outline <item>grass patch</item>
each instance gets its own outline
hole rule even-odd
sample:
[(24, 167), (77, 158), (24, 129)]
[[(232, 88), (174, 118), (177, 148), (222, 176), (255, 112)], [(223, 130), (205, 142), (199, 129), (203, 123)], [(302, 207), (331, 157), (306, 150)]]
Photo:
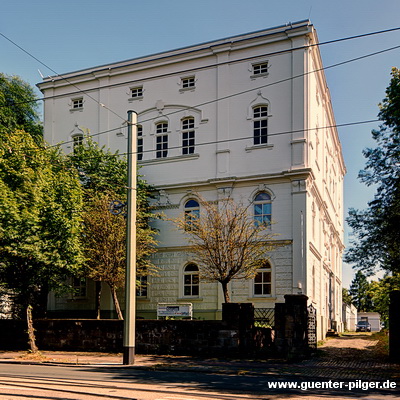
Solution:
[(373, 333), (370, 338), (373, 340), (377, 340), (378, 342), (374, 349), (377, 354), (378, 355), (382, 357), (388, 357), (389, 353), (389, 338), (386, 330), (381, 331)]

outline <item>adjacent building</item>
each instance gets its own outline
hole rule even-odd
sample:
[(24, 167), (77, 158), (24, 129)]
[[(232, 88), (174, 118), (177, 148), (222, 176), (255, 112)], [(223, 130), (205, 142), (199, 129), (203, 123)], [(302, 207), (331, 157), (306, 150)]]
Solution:
[[(284, 294), (305, 293), (317, 311), (319, 337), (323, 337), (328, 329), (342, 329), (342, 311), (343, 191), (344, 163), (315, 29), (309, 21), (298, 22), (152, 55), (46, 78), (38, 85), (45, 98), (44, 107), (45, 139), (51, 144), (63, 142), (65, 150), (70, 151), (89, 132), (100, 144), (125, 153), (127, 145), (126, 111), (133, 110), (138, 114), (137, 158), (144, 178), (157, 188), (156, 208), (170, 218), (186, 213), (201, 213), (197, 193), (209, 201), (215, 201), (227, 195), (251, 204), (255, 219), (275, 222), (269, 227), (285, 245), (272, 253), (254, 280), (233, 282), (230, 287), (233, 302), (252, 302), (256, 308), (268, 308), (284, 300)], [(138, 294), (138, 314), (144, 318), (155, 317), (158, 303), (192, 303), (195, 318), (208, 319), (220, 318), (222, 294), (216, 283), (201, 282), (198, 278), (198, 267), (191, 258), (184, 235), (166, 220), (154, 222), (160, 231), (158, 251), (153, 260), (160, 270), (159, 277), (149, 277), (149, 285)], [(92, 284), (78, 281), (77, 286), (82, 285), (81, 297), (72, 299), (51, 298), (49, 304), (52, 311), (70, 309), (88, 310), (94, 305)], [(103, 308), (112, 309), (111, 300)]]

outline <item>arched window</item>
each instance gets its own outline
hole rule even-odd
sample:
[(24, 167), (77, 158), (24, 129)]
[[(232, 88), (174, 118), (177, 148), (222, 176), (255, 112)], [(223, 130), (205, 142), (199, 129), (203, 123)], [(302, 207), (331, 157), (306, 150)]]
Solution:
[(272, 294), (272, 271), (271, 266), (269, 262), (265, 262), (261, 268), (257, 270), (257, 273), (254, 279), (254, 296), (268, 296)]
[(197, 200), (191, 199), (186, 202), (184, 206), (185, 224), (185, 230), (191, 230), (194, 228), (196, 220), (198, 220), (200, 216), (200, 206)]
[(198, 297), (199, 295), (199, 271), (198, 266), (192, 263), (187, 265), (184, 269), (183, 276), (183, 292), (184, 296), (194, 297)]
[(271, 224), (272, 210), (271, 196), (266, 192), (259, 192), (254, 199), (254, 218), (257, 224)]
[(253, 131), (254, 145), (265, 144), (267, 143), (268, 135), (268, 107), (265, 105), (261, 106), (253, 107)]
[(195, 149), (195, 123), (194, 118), (186, 118), (182, 120), (182, 154), (184, 155), (189, 154), (193, 154)]

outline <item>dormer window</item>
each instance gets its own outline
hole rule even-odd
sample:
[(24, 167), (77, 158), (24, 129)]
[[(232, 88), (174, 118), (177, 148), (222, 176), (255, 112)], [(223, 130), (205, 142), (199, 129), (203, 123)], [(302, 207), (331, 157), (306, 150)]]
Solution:
[(252, 65), (252, 69), (253, 75), (264, 75), (268, 74), (268, 62), (264, 62), (260, 63), (257, 63)]
[(140, 87), (135, 87), (130, 89), (131, 97), (132, 98), (139, 98), (143, 97), (143, 86), (138, 86)]
[(77, 99), (72, 99), (72, 110), (82, 109), (83, 107), (83, 98), (75, 98)]
[(195, 77), (193, 76), (189, 77), (186, 77), (181, 79), (182, 90), (183, 89), (187, 89), (194, 88), (195, 86)]

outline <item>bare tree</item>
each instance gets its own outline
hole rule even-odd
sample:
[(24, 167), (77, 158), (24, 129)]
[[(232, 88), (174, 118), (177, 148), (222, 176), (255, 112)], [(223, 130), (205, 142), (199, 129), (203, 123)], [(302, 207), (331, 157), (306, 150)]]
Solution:
[(263, 266), (269, 253), (276, 248), (285, 244), (283, 241), (271, 240), (277, 235), (272, 233), (269, 222), (263, 223), (256, 222), (250, 212), (252, 204), (246, 206), (241, 203), (237, 203), (231, 198), (226, 198), (217, 202), (208, 202), (203, 198), (198, 196), (201, 211), (200, 214), (188, 213), (175, 220), (175, 224), (187, 234), (190, 246), (190, 250), (199, 266), (200, 277), (206, 280), (219, 282), (222, 286), (225, 303), (230, 302), (228, 285), (232, 279), (249, 279), (254, 278), (259, 268)]

